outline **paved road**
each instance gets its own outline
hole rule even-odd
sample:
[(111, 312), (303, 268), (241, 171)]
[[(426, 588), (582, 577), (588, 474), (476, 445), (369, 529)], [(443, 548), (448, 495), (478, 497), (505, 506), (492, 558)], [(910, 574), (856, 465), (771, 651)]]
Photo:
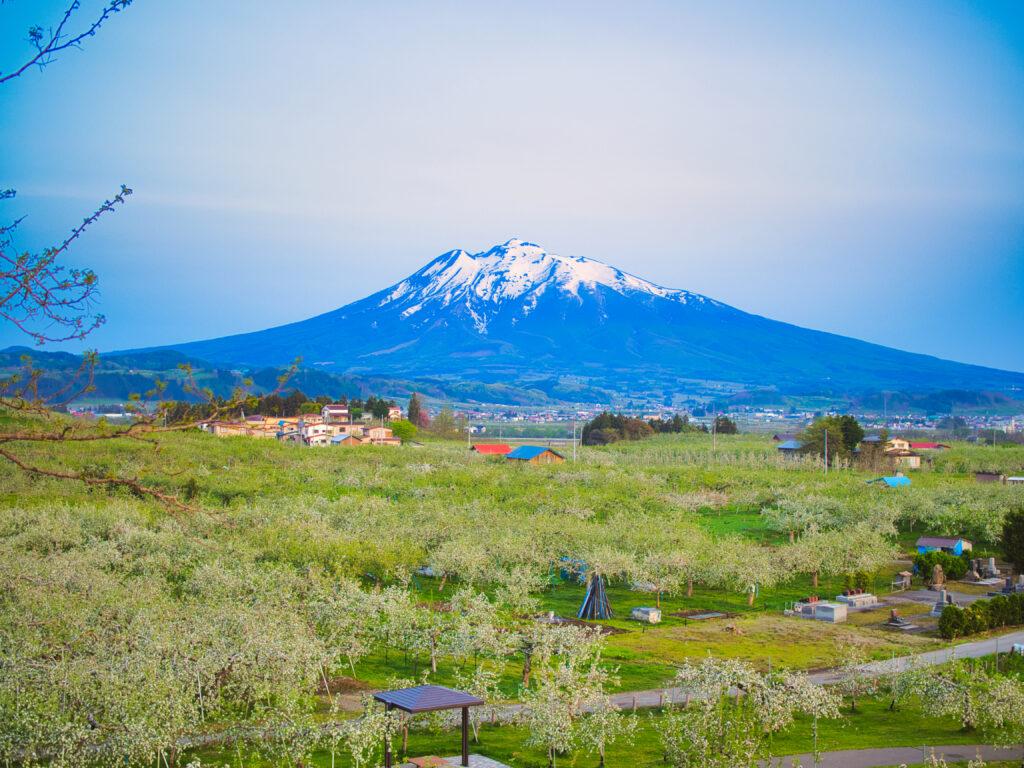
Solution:
[[(979, 756), (988, 761), (1006, 761), (1024, 758), (1024, 748), (1019, 747), (1003, 749), (984, 745), (958, 745), (952, 746), (886, 748), (840, 751), (822, 753), (820, 762), (816, 765), (822, 768), (877, 768), (883, 766), (897, 766), (901, 764), (919, 764), (926, 761), (932, 753), (951, 763), (965, 763)], [(813, 755), (803, 754), (774, 758), (768, 765), (779, 768), (790, 768), (795, 757), (806, 768), (815, 766)]]
[[(898, 657), (888, 660), (872, 662), (862, 665), (859, 669), (872, 674), (883, 675), (903, 670), (915, 657), (920, 664), (931, 666), (945, 663), (953, 659), (976, 658), (1008, 651), (1014, 643), (1024, 643), (1024, 631), (1017, 631), (994, 638), (966, 643), (946, 649), (921, 653), (913, 657)], [(688, 693), (682, 688), (665, 688), (615, 694), (611, 698), (619, 708), (648, 708), (660, 706), (667, 703), (684, 703)], [(825, 685), (837, 682), (843, 674), (836, 669), (809, 674), (810, 681)]]

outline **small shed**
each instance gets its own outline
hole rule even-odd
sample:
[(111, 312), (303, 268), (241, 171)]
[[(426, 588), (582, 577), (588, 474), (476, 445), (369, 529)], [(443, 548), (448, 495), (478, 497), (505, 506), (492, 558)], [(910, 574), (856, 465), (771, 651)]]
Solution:
[(939, 550), (959, 557), (964, 551), (972, 551), (973, 547), (972, 542), (961, 537), (931, 537), (923, 536), (918, 539), (915, 545), (919, 554), (924, 554), (928, 552)]
[(788, 456), (796, 455), (803, 447), (802, 443), (795, 439), (790, 439), (779, 443), (777, 449), (780, 454)]
[[(422, 685), (409, 688), (387, 691), (374, 694), (373, 698), (383, 703), (388, 711), (396, 708), (411, 714), (453, 709), (462, 709), (461, 731), (462, 739), (461, 766), (469, 766), (468, 736), (469, 730), (469, 707), (483, 705), (485, 700), (464, 692), (437, 685)], [(392, 768), (392, 758), (389, 740), (385, 740), (384, 768)]]
[(483, 455), (507, 455), (512, 452), (511, 446), (507, 444), (476, 444), (472, 446), (471, 451)]
[(516, 448), (507, 454), (506, 458), (510, 460), (522, 461), (533, 464), (554, 464), (564, 462), (565, 458), (563, 455), (547, 447), (524, 445)]

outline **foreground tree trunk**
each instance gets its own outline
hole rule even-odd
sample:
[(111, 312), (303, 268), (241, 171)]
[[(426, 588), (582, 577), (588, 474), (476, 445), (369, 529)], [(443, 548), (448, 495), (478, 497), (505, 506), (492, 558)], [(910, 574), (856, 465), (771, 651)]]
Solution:
[(689, 598), (693, 596), (694, 587), (694, 583), (692, 578), (687, 580), (687, 591), (686, 596)]

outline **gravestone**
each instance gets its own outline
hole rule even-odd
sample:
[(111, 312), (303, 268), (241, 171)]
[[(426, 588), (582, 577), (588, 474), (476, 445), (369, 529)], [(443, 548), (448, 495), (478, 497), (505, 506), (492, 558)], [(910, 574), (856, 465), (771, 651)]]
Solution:
[(918, 628), (917, 625), (915, 625), (898, 615), (898, 612), (896, 608), (892, 608), (890, 612), (890, 617), (885, 623), (885, 627), (904, 631)]
[(951, 597), (944, 588), (939, 590), (939, 594), (935, 603), (930, 613), (931, 616), (940, 616), (947, 604), (954, 604)]
[(933, 567), (930, 585), (930, 589), (937, 591), (942, 590), (944, 591), (945, 577), (941, 564), (937, 563)]
[(979, 582), (982, 578), (980, 571), (981, 569), (980, 559), (970, 559), (970, 569), (965, 578), (966, 581), (973, 582)]

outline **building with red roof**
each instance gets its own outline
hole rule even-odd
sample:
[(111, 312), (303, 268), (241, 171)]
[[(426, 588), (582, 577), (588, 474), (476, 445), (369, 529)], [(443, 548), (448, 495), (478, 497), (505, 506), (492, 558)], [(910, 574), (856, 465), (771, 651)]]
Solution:
[(471, 450), (479, 454), (486, 455), (508, 455), (512, 450), (511, 446), (507, 444), (477, 444), (472, 446)]

